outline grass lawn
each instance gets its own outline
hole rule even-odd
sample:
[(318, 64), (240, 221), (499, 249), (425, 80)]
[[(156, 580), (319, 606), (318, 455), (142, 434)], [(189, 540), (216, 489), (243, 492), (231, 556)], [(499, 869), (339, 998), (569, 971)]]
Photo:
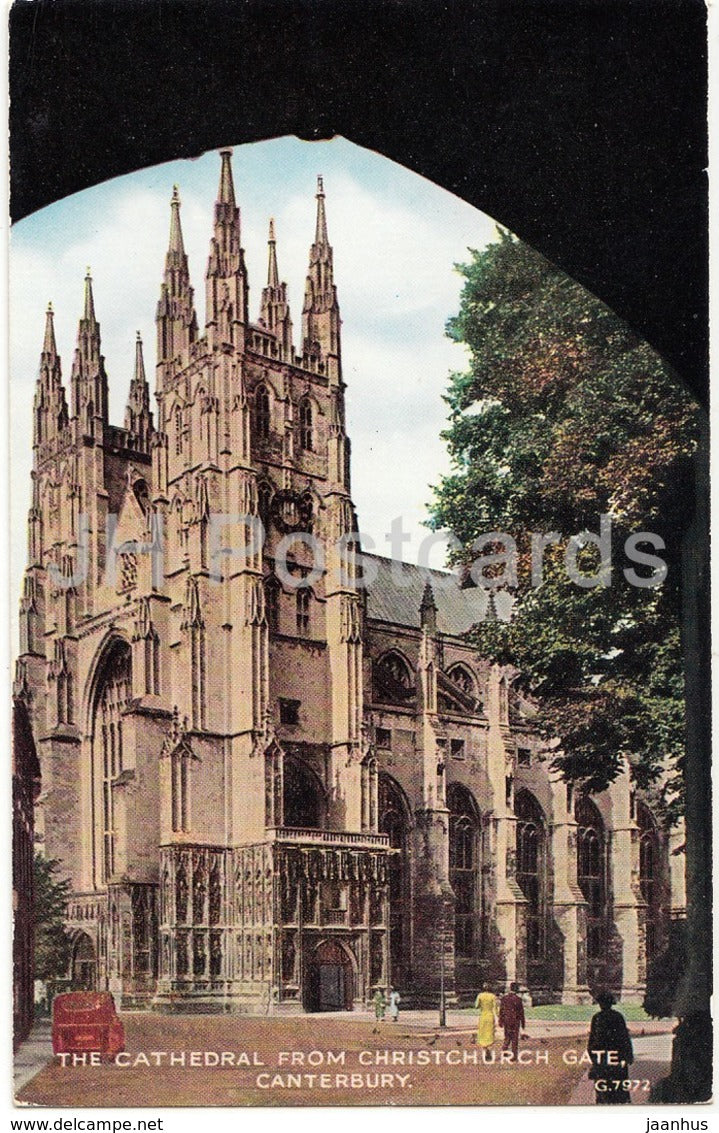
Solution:
[[(531, 1007), (526, 1013), (529, 1019), (564, 1021), (589, 1021), (598, 1009), (596, 1004), (564, 1004), (552, 1005), (548, 1004)], [(616, 1007), (628, 1021), (643, 1022), (650, 1020), (651, 1016), (647, 1015), (642, 1006), (637, 1004), (620, 1004)]]
[[(596, 1004), (545, 1004), (526, 1009), (526, 1016), (528, 1020), (560, 1021), (571, 1022), (589, 1022), (598, 1009)], [(619, 1003), (617, 1008), (628, 1022), (645, 1022), (653, 1019), (646, 1013), (641, 1005)], [(471, 1015), (476, 1015), (476, 1008), (462, 1008), (461, 1013)]]

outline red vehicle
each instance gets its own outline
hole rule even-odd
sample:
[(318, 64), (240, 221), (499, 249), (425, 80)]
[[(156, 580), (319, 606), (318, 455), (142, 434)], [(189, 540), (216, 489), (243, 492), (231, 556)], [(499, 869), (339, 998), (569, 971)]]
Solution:
[(69, 992), (55, 997), (53, 1004), (52, 1040), (54, 1054), (71, 1053), (88, 1053), (97, 1052), (104, 1056), (111, 1058), (124, 1050), (125, 1040), (123, 1025), (116, 1011), (113, 996), (108, 992), (84, 992)]

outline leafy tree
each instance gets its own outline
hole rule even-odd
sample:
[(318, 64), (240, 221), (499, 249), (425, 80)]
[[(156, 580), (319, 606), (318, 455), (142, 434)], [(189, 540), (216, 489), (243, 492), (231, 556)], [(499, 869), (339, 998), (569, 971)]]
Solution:
[(59, 862), (55, 859), (48, 859), (36, 852), (34, 858), (35, 914), (35, 977), (51, 983), (67, 974), (70, 956), (70, 941), (64, 927), (67, 901), (70, 895), (71, 885), (68, 879), (58, 879)]
[[(452, 376), (446, 400), (452, 412), (445, 434), (454, 467), (435, 489), (430, 526), (450, 529), (460, 541), (453, 560), (469, 569), (478, 554), (471, 547), (478, 536), (498, 531), (512, 535), (517, 543), (517, 578), (513, 581), (500, 561), (475, 582), (509, 583), (516, 601), (510, 623), (486, 622), (473, 630), (474, 642), (485, 655), (518, 667), (518, 686), (538, 700), (540, 729), (558, 740), (553, 761), (567, 777), (599, 791), (616, 777), (626, 756), (638, 783), (656, 783), (669, 819), (681, 808), (681, 768), (684, 745), (684, 695), (679, 610), (679, 552), (686, 500), (691, 498), (691, 457), (697, 440), (693, 403), (665, 363), (608, 308), (535, 251), (506, 232), (459, 269), (465, 279), (458, 315), (448, 322), (448, 336), (468, 347), (469, 369)], [(602, 514), (610, 525), (612, 565), (607, 585), (597, 585), (598, 549), (590, 544), (577, 551), (576, 561), (582, 586), (568, 577), (564, 557), (571, 538), (586, 530), (599, 534)], [(624, 542), (632, 533), (645, 531), (661, 537), (666, 549), (638, 548), (663, 558), (669, 572), (660, 586), (631, 586), (623, 570), (634, 567), (638, 576), (658, 583), (660, 575), (627, 559)], [(542, 585), (532, 585), (532, 531), (558, 536), (543, 552)], [(499, 541), (481, 551), (508, 549)]]

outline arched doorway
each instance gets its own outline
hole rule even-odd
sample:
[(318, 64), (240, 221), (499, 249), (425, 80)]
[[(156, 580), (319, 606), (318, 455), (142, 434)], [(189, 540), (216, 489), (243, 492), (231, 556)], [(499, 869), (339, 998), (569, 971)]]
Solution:
[(353, 1005), (354, 987), (354, 977), (352, 961), (346, 949), (338, 942), (331, 940), (324, 940), (311, 953), (307, 967), (305, 986), (304, 1004), (306, 1011), (317, 1012), (351, 1010)]
[(94, 945), (89, 935), (83, 932), (78, 935), (73, 945), (71, 967), (71, 982), (73, 990), (84, 990), (88, 991), (97, 990), (97, 963)]

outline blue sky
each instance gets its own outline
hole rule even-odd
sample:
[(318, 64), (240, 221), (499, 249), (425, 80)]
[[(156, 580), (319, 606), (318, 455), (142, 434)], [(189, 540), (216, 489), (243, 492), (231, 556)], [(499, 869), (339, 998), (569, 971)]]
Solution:
[[(314, 143), (285, 138), (234, 147), (233, 170), (249, 276), (251, 318), (257, 317), (261, 289), (266, 280), (268, 220), (275, 217), (280, 275), (287, 281), (297, 346), (309, 247), (314, 233), (316, 176), (323, 174), (343, 329), (343, 363), (353, 461), (353, 492), (362, 531), (372, 538), (379, 553), (390, 553), (384, 537), (393, 518), (400, 515), (411, 538), (402, 556), (415, 562), (432, 485), (449, 466), (440, 434), (446, 420), (444, 393), (450, 371), (465, 367), (465, 351), (445, 338), (445, 322), (457, 309), (462, 280), (453, 265), (494, 238), (495, 223), (468, 204), (390, 160), (341, 139)], [(109, 181), (54, 204), (15, 225), (11, 234), (10, 346), (11, 360), (11, 584), (13, 614), (26, 555), (26, 513), (30, 498), (31, 412), (47, 303), (53, 300), (57, 341), (67, 390), (87, 265), (92, 269), (96, 309), (109, 378), (111, 421), (121, 424), (133, 365), (135, 332), (141, 330), (150, 381), (155, 361), (154, 315), (167, 245), (172, 184), (178, 183), (182, 202), (182, 224), (201, 327), (204, 313), (204, 278), (220, 164), (216, 151), (195, 159), (172, 162)], [(440, 548), (431, 563), (442, 566)]]

